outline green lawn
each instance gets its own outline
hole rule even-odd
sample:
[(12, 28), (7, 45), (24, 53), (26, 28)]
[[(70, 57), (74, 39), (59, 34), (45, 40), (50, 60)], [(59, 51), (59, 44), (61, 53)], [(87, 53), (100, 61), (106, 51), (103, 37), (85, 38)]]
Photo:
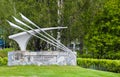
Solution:
[(6, 66), (0, 66), (0, 77), (2, 76), (3, 77), (3, 76), (7, 77), (11, 76), (9, 77), (13, 76), (11, 77), (15, 76), (13, 77), (19, 76), (19, 77), (23, 76), (21, 77), (25, 76), (24, 77), (28, 76), (33, 77), (120, 77), (120, 74), (108, 72), (94, 70), (82, 68), (78, 66), (14, 66), (10, 67)]

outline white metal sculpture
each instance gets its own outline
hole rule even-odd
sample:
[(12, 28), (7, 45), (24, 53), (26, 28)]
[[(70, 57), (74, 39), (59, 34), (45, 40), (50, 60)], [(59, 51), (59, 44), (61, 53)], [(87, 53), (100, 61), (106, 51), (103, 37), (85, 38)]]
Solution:
[[(41, 39), (42, 40), (60, 49), (61, 50), (66, 51), (71, 53), (71, 55), (74, 55), (72, 51), (60, 42), (46, 32), (44, 31), (48, 30), (57, 29), (63, 29), (68, 27), (57, 27), (45, 28), (41, 28), (34, 23), (22, 14), (20, 12), (20, 15), (24, 21), (25, 21), (31, 24), (38, 29), (34, 29), (20, 20), (16, 18), (13, 16), (14, 20), (18, 23), (30, 29), (30, 30), (23, 29), (23, 28), (7, 20), (7, 21), (10, 25), (11, 26), (21, 30), (25, 32), (23, 32), (8, 36), (10, 37), (8, 38), (15, 40), (18, 44), (21, 50), (22, 51), (26, 51), (26, 47), (29, 40), (32, 36), (34, 36)], [(39, 36), (35, 34), (37, 34), (41, 35)], [(45, 35), (42, 34), (43, 32), (44, 34)]]
[[(9, 52), (8, 55), (8, 64), (9, 66), (14, 65), (24, 65), (28, 64), (43, 65), (55, 64), (62, 65), (76, 65), (76, 54), (73, 52), (59, 41), (54, 38), (54, 37), (50, 35), (45, 31), (49, 30), (58, 29), (63, 29), (68, 27), (57, 27), (45, 28), (41, 28), (31, 21), (26, 17), (22, 14), (20, 13), (21, 18), (25, 21), (24, 22), (20, 20), (13, 16), (14, 20), (19, 24), (24, 26), (25, 27), (29, 29), (30, 30), (27, 30), (7, 20), (7, 21), (10, 25), (11, 26), (18, 29), (22, 30), (23, 32), (8, 36), (10, 37), (8, 38), (15, 40), (18, 44), (21, 50), (21, 51), (17, 52)], [(54, 46), (62, 51), (66, 51), (64, 52), (58, 52), (60, 51), (55, 52), (51, 51), (52, 52), (38, 52), (40, 53), (34, 52), (27, 52), (26, 53), (26, 49), (28, 42), (32, 36), (34, 36)], [(32, 25), (38, 29), (35, 29), (25, 23), (26, 22)], [(20, 52), (23, 51), (25, 51), (25, 52)], [(50, 55), (52, 57), (49, 57)], [(15, 58), (17, 57), (18, 59)], [(46, 57), (47, 55), (48, 57)], [(18, 54), (20, 55), (17, 55)]]

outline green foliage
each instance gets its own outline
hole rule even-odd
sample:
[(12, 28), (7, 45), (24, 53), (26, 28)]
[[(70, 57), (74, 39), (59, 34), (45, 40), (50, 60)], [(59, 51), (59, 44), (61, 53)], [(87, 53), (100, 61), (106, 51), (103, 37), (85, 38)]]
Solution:
[(0, 51), (0, 57), (3, 57), (1, 58), (6, 57), (7, 57), (8, 53), (9, 52), (15, 50), (12, 48), (6, 48), (1, 50)]
[(7, 65), (8, 59), (7, 57), (2, 58), (1, 56), (0, 58), (0, 66), (5, 65)]
[(95, 69), (100, 70), (113, 72), (120, 73), (120, 60), (112, 60), (102, 59), (98, 59), (84, 58), (78, 58), (77, 60), (77, 64), (82, 67)]
[(0, 66), (3, 65), (7, 65), (8, 60), (7, 56), (8, 58), (8, 52), (10, 52), (14, 50), (13, 48), (7, 48), (0, 50)]
[[(18, 45), (13, 41), (9, 39), (8, 38), (9, 35), (20, 32), (20, 31), (9, 26), (6, 20), (10, 20), (10, 21), (14, 22), (12, 16), (14, 16), (20, 19), (21, 19), (19, 12), (23, 13), (23, 14), (42, 28), (44, 27), (61, 26), (66, 26), (69, 28), (61, 31), (61, 40), (65, 45), (69, 45), (72, 41), (76, 41), (76, 39), (78, 44), (78, 41), (81, 45), (78, 47), (82, 50), (80, 56), (84, 57), (101, 58), (120, 59), (119, 55), (120, 55), (120, 29), (120, 5), (120, 0), (74, 0), (76, 1), (70, 0), (63, 0), (63, 4), (62, 9), (59, 8), (57, 2), (59, 0), (0, 0), (0, 29), (4, 31), (2, 31), (3, 35), (0, 35), (0, 37), (6, 41), (7, 44), (16, 49), (18, 49)], [(28, 45), (27, 49), (32, 50), (43, 48), (46, 49), (45, 47), (46, 43), (36, 38), (32, 38)], [(58, 9), (62, 10), (61, 11), (61, 17), (60, 15), (61, 20), (59, 24), (58, 21), (59, 18), (58, 13)], [(57, 30), (49, 32), (49, 33), (54, 35), (55, 39), (56, 38), (57, 32), (56, 33)], [(29, 25), (34, 28), (33, 26), (27, 23)], [(1, 53), (3, 56), (5, 55)], [(22, 25), (19, 26), (23, 27)]]
[[(63, 43), (67, 44), (76, 39), (80, 39), (81, 35), (83, 37), (86, 32), (87, 27), (89, 27), (89, 21), (90, 23), (93, 19), (94, 15), (95, 12), (93, 12), (95, 8), (94, 7), (96, 7), (97, 7), (97, 2), (100, 2), (97, 0), (98, 1), (94, 0), (89, 1), (87, 0), (81, 0), (71, 1), (73, 0), (67, 1), (63, 1), (63, 8), (59, 10), (63, 11), (62, 12), (61, 17), (61, 21), (62, 22), (58, 23), (58, 18), (59, 18), (58, 14), (58, 10), (59, 8), (57, 2), (59, 0), (1, 0), (0, 3), (1, 4), (0, 11), (1, 15), (0, 16), (0, 21), (5, 21), (1, 23), (0, 24), (1, 24), (3, 28), (2, 30), (5, 30), (6, 33), (3, 34), (4, 38), (10, 45), (11, 46), (17, 49), (18, 49), (18, 47), (16, 43), (12, 41), (9, 40), (8, 37), (11, 34), (13, 34), (21, 31), (12, 28), (7, 24), (6, 19), (10, 20), (14, 22), (11, 16), (15, 15), (13, 16), (20, 18), (19, 13), (20, 12), (22, 13), (34, 22), (41, 27), (61, 26), (66, 26), (70, 29), (68, 29), (63, 32), (61, 32), (61, 38)], [(39, 40), (34, 38), (33, 39), (28, 46), (28, 49), (33, 50), (32, 48), (39, 46), (38, 44), (37, 46), (33, 43), (37, 42), (33, 40)], [(55, 38), (57, 31), (53, 32)], [(42, 42), (38, 42), (37, 44), (41, 43)], [(82, 41), (84, 40), (82, 39), (81, 39)], [(7, 5), (5, 4), (8, 3)], [(30, 46), (32, 45), (33, 47)], [(94, 6), (93, 8), (93, 4)], [(32, 26), (31, 24), (30, 26)], [(7, 29), (7, 33), (6, 31)]]
[[(120, 25), (120, 8), (119, 10), (120, 4), (119, 6), (120, 1), (118, 0), (108, 0), (104, 5), (101, 12), (99, 12), (94, 21), (92, 25), (90, 26), (93, 26), (90, 33), (87, 33), (86, 37), (85, 35), (85, 42), (86, 42), (85, 44), (89, 51), (88, 53), (94, 58), (105, 58), (116, 59), (120, 59), (120, 57), (116, 55), (119, 55), (120, 47), (119, 48), (120, 44), (120, 27), (119, 29)], [(111, 56), (112, 55), (114, 56)]]

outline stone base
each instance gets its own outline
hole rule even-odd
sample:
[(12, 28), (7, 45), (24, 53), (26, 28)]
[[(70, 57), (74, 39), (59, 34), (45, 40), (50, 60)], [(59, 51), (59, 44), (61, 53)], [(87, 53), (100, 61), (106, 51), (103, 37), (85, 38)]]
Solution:
[[(18, 51), (14, 52), (9, 52), (8, 55), (8, 66), (19, 65), (76, 65), (76, 57), (76, 53), (71, 54), (71, 53), (66, 52), (52, 51), (46, 51), (34, 52), (30, 52), (24, 51), (26, 52), (21, 51)], [(74, 54), (75, 56), (73, 56)]]

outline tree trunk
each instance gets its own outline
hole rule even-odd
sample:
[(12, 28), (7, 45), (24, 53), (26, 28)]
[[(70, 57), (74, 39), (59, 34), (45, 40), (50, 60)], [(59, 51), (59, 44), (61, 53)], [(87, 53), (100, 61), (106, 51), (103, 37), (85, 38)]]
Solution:
[(80, 47), (79, 45), (80, 49), (80, 54), (83, 54), (83, 44), (84, 46), (83, 36), (81, 36), (80, 39)]

